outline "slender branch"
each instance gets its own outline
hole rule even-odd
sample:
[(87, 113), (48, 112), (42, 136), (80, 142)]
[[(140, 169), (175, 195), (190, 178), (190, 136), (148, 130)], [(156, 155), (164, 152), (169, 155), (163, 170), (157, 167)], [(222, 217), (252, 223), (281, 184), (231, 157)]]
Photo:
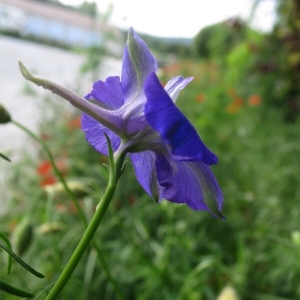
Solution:
[[(62, 184), (68, 196), (74, 204), (79, 215), (81, 220), (86, 228), (88, 227), (88, 222), (84, 213), (82, 209), (78, 203), (77, 199), (73, 192), (71, 191), (62, 175), (58, 169), (55, 162), (52, 154), (49, 148), (45, 142), (31, 131), (27, 128), (21, 124), (15, 121), (11, 120), (11, 122), (24, 131), (41, 145), (48, 156), (50, 162), (55, 173), (59, 180)], [(92, 245), (94, 249), (95, 249), (97, 253), (97, 257), (100, 264), (106, 275), (106, 276), (113, 286), (116, 293), (120, 300), (125, 300), (125, 297), (122, 292), (116, 280), (112, 276), (104, 257), (104, 256), (100, 247), (95, 240), (92, 240)]]

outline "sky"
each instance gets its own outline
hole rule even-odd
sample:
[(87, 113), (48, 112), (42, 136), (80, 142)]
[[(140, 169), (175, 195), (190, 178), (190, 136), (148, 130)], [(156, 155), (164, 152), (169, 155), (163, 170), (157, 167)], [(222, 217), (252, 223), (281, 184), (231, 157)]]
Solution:
[[(96, 0), (100, 13), (106, 12), (110, 3), (113, 4), (113, 10), (110, 18), (109, 23), (125, 30), (131, 26), (138, 32), (161, 37), (181, 37), (192, 38), (204, 27), (211, 24), (222, 21), (230, 17), (237, 16), (249, 21), (253, 4), (256, 0), (185, 0), (181, 1), (171, 0), (154, 0), (150, 1), (132, 0)], [(261, 0), (252, 19), (251, 25), (255, 28), (264, 31), (270, 30), (275, 20), (275, 0)], [(83, 0), (61, 0), (62, 4), (75, 5), (80, 4)]]

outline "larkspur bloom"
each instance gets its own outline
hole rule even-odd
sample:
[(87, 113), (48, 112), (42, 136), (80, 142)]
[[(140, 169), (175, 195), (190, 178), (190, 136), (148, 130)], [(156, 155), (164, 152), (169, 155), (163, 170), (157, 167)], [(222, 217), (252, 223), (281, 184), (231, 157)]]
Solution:
[(142, 39), (130, 28), (124, 52), (121, 79), (117, 76), (108, 77), (105, 82), (101, 81), (95, 82), (90, 93), (85, 96), (85, 101), (78, 99), (74, 105), (83, 111), (82, 122), (82, 128), (86, 135), (87, 141), (99, 152), (107, 155), (107, 144), (105, 134), (110, 138), (112, 147), (116, 154), (125, 151), (129, 153), (137, 179), (146, 192), (157, 201), (164, 199), (176, 203), (184, 203), (194, 210), (208, 210), (215, 216), (222, 217), (221, 211), (223, 202), (222, 193), (214, 176), (209, 166), (216, 163), (218, 159), (204, 144), (191, 124), (175, 105), (180, 90), (184, 88), (193, 78), (184, 78), (180, 76), (173, 78), (163, 88), (156, 75), (157, 63), (154, 57)]

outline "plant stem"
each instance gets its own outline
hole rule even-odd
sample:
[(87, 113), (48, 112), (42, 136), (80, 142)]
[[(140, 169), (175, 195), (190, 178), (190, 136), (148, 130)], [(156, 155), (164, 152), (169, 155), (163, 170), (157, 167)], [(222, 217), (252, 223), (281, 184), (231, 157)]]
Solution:
[(24, 131), (41, 145), (47, 154), (49, 158), (51, 164), (55, 173), (55, 174), (64, 187), (68, 195), (72, 200), (79, 214), (81, 221), (87, 226), (88, 223), (82, 210), (78, 203), (77, 199), (71, 191), (67, 185), (63, 177), (59, 171), (54, 161), (53, 155), (45, 142), (26, 127), (16, 121), (12, 120), (11, 122)]
[(77, 266), (83, 255), (85, 251), (89, 245), (98, 227), (101, 222), (115, 192), (116, 186), (115, 174), (110, 173), (110, 179), (105, 193), (92, 219), (75, 250), (65, 268), (58, 279), (56, 283), (45, 300), (52, 300), (56, 299), (68, 281)]
[[(59, 180), (62, 184), (67, 194), (74, 204), (79, 215), (81, 220), (86, 228), (88, 227), (88, 222), (84, 213), (82, 209), (78, 203), (77, 199), (73, 192), (68, 187), (67, 183), (58, 169), (56, 165), (52, 154), (49, 148), (45, 142), (26, 127), (19, 123), (15, 121), (11, 120), (11, 122), (24, 131), (41, 145), (48, 156), (50, 162), (55, 173)], [(117, 295), (120, 300), (125, 300), (125, 297), (122, 292), (116, 280), (113, 278), (106, 262), (104, 256), (100, 247), (95, 240), (92, 240), (92, 247), (96, 250), (97, 254), (98, 261), (99, 261), (102, 268), (106, 274), (106, 276), (113, 286), (115, 291)], [(124, 156), (119, 159), (119, 162), (123, 160)]]

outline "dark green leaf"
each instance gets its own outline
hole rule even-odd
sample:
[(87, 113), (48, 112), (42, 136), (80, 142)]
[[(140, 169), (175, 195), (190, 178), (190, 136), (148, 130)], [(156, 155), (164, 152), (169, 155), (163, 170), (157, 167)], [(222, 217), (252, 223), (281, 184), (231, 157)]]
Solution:
[(23, 290), (19, 289), (1, 281), (0, 282), (0, 290), (1, 290), (7, 293), (17, 296), (22, 297), (26, 297), (26, 298), (30, 297), (34, 297), (34, 295)]
[[(7, 237), (0, 231), (0, 237), (6, 244), (9, 249), (11, 249), (11, 247), (12, 249), (11, 244)], [(12, 258), (9, 254), (8, 256), (8, 269), (7, 274), (9, 274), (11, 269), (12, 263)]]
[(12, 161), (6, 156), (0, 152), (0, 157), (1, 157), (6, 160), (10, 162)]
[(30, 272), (34, 275), (40, 278), (44, 278), (44, 275), (38, 272), (31, 267), (27, 264), (18, 256), (8, 247), (4, 245), (4, 244), (0, 242), (0, 248), (1, 248), (5, 251), (21, 265)]

